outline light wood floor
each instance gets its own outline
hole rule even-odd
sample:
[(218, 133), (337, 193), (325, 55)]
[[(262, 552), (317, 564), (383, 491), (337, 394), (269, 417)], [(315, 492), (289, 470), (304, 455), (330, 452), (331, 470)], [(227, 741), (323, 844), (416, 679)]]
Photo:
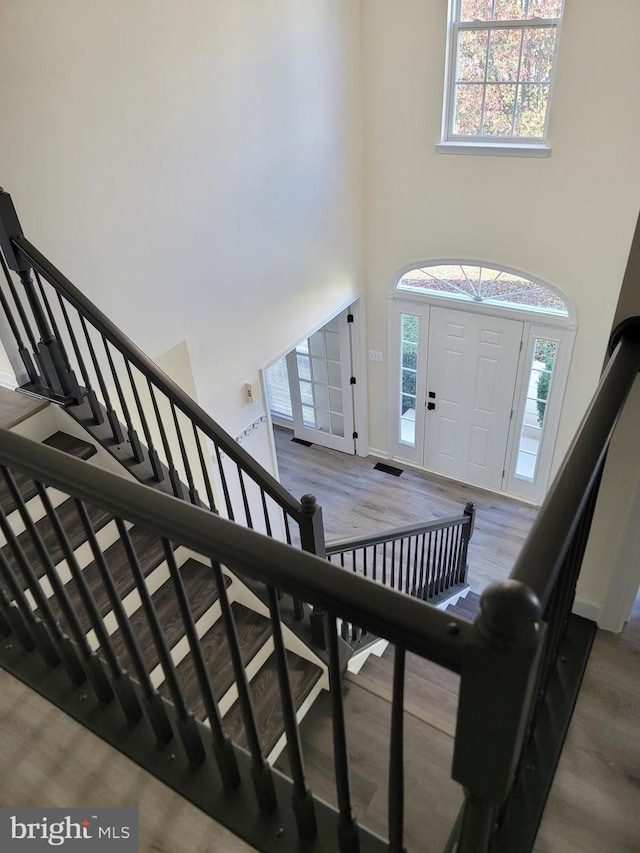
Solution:
[(469, 582), (473, 591), (480, 593), (492, 581), (506, 579), (536, 516), (534, 507), (508, 497), (406, 467), (399, 477), (375, 470), (376, 458), (350, 456), (314, 445), (307, 447), (291, 441), (291, 431), (275, 427), (276, 449), (281, 482), (297, 498), (310, 491), (322, 507), (327, 540), (359, 535), (418, 522), (460, 515), (465, 504), (470, 501), (476, 505), (476, 518), (473, 536), (469, 546)]
[[(629, 622), (621, 634), (598, 633), (535, 848), (535, 853), (640, 853), (640, 595)], [(506, 577), (535, 517), (535, 509), (502, 496), (408, 469), (398, 478), (372, 470), (377, 459), (351, 457), (315, 446), (308, 448), (290, 441), (291, 433), (276, 428), (276, 445), (282, 483), (298, 496), (311, 491), (322, 506), (328, 539), (457, 513), (468, 499), (477, 505), (476, 527), (469, 551), (470, 584), (478, 592), (489, 582)], [(449, 778), (459, 677), (431, 664), (408, 655), (405, 697), (407, 813), (407, 849), (424, 853), (441, 850), (450, 816), (454, 814), (462, 794)], [(356, 815), (382, 833), (386, 830), (386, 783), (388, 748), (383, 720), (387, 720), (393, 653), (390, 648), (380, 660), (372, 658), (358, 676), (347, 675), (345, 696)], [(310, 784), (319, 786), (327, 800), (333, 798), (327, 706), (322, 698), (301, 725)]]

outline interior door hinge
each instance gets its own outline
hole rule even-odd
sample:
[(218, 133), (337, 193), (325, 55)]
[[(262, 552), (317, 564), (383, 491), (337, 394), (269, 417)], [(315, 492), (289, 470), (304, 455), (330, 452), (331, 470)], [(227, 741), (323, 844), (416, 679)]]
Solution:
[(347, 322), (349, 323), (353, 323), (354, 321), (354, 315), (351, 313), (350, 312), (347, 316)]
[(352, 435), (352, 437), (354, 440), (358, 438), (358, 432), (356, 431), (354, 431)]
[(512, 420), (514, 412), (513, 408), (512, 410), (511, 408), (510, 416), (510, 420)]
[(356, 377), (352, 376), (350, 379), (350, 385), (356, 385)]

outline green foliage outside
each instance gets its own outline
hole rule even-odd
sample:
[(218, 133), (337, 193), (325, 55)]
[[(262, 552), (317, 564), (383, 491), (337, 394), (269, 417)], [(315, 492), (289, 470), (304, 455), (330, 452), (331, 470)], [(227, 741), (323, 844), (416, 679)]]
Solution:
[(546, 371), (540, 373), (537, 385), (537, 408), (538, 424), (542, 427), (546, 408), (546, 402), (549, 390), (551, 372), (553, 365), (553, 358), (547, 358), (545, 362)]

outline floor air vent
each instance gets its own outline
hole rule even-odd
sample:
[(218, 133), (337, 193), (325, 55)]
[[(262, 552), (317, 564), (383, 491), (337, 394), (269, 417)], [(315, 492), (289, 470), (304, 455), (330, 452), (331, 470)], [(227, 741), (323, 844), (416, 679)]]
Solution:
[(307, 447), (311, 447), (314, 443), (305, 440), (294, 437), (290, 440), (293, 442)]
[(374, 466), (374, 470), (378, 470), (391, 475), (398, 477), (403, 473), (403, 469), (398, 468), (384, 463), (378, 463)]

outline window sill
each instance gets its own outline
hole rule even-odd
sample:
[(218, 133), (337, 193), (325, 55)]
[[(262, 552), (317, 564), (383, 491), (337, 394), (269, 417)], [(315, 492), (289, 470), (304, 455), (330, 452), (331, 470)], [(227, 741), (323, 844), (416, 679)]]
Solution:
[(548, 157), (551, 153), (551, 148), (543, 143), (538, 144), (516, 143), (507, 144), (503, 143), (489, 142), (446, 141), (436, 144), (435, 149), (437, 153), (467, 155), (538, 157)]

